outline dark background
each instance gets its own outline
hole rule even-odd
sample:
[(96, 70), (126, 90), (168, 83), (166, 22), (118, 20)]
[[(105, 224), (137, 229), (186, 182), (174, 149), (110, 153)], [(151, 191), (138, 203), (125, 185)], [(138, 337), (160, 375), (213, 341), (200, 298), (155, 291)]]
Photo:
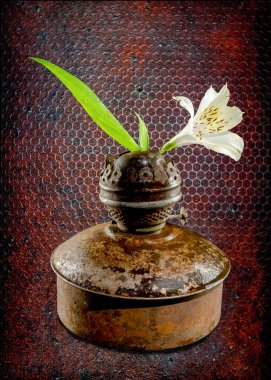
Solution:
[[(4, 281), (4, 295), (2, 299), (3, 343), (2, 379), (185, 379), (268, 379), (270, 358), (267, 354), (270, 328), (269, 310), (270, 254), (268, 247), (268, 173), (270, 141), (270, 92), (268, 82), (270, 78), (270, 37), (271, 14), (269, 1), (185, 1), (181, 2), (157, 1), (73, 1), (13, 1), (2, 4), (1, 45), (3, 109), (1, 134), (2, 142), (1, 155), (2, 193), (4, 197), (1, 221), (4, 229), (0, 271)], [(102, 348), (75, 338), (59, 322), (56, 312), (56, 282), (48, 261), (52, 250), (59, 244), (79, 231), (108, 219), (108, 215), (98, 198), (98, 178), (106, 156), (124, 151), (95, 125), (59, 81), (44, 68), (26, 59), (30, 55), (48, 59), (77, 75), (91, 87), (132, 134), (137, 135), (137, 123), (131, 110), (139, 112), (148, 126), (152, 137), (152, 146), (161, 147), (163, 142), (184, 126), (187, 115), (172, 99), (172, 95), (184, 95), (192, 99), (196, 107), (211, 84), (217, 91), (227, 82), (232, 95), (230, 102), (245, 112), (244, 121), (234, 130), (245, 139), (244, 153), (238, 162), (199, 146), (192, 146), (172, 151), (183, 179), (183, 197), (179, 204), (189, 208), (188, 226), (210, 239), (227, 253), (232, 263), (232, 271), (225, 284), (221, 323), (212, 334), (200, 342), (182, 349), (161, 353), (138, 353)]]

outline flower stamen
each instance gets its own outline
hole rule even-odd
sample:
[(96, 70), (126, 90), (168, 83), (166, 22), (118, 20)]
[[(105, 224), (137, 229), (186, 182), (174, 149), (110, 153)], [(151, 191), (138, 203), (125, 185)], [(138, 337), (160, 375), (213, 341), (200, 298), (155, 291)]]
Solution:
[(191, 117), (186, 127), (178, 134), (174, 137), (162, 148), (161, 152), (177, 147), (199, 143), (207, 148), (217, 152), (226, 154), (235, 160), (239, 159), (244, 147), (244, 142), (242, 138), (229, 130), (231, 129), (242, 121), (242, 113), (238, 107), (230, 107), (227, 105), (229, 98), (229, 90), (225, 84), (218, 94), (212, 87), (206, 93), (200, 103), (197, 113), (194, 113), (193, 104), (188, 98), (179, 96), (173, 98), (179, 101), (181, 106), (185, 108), (190, 113)]

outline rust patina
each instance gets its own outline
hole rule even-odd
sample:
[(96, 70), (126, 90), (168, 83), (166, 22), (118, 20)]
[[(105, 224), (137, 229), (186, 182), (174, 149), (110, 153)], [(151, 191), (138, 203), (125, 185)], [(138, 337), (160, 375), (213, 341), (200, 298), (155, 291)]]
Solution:
[(221, 308), (222, 284), (230, 269), (230, 264), (224, 253), (210, 242), (188, 229), (167, 223), (161, 232), (145, 235), (138, 235), (120, 231), (116, 224), (105, 223), (84, 230), (58, 247), (52, 255), (51, 265), (58, 277), (58, 313), (61, 320), (70, 331), (93, 342), (105, 345), (148, 350), (160, 350), (182, 346), (198, 340), (212, 331), (219, 321)]
[(205, 336), (212, 331), (220, 319), (222, 292), (222, 283), (230, 271), (230, 262), (223, 252), (206, 239), (188, 229), (167, 223), (176, 202), (181, 196), (180, 186), (181, 182), (180, 175), (172, 160), (166, 159), (155, 152), (129, 152), (108, 159), (100, 176), (100, 199), (107, 206), (114, 221), (94, 226), (83, 231), (62, 244), (54, 252), (51, 259), (52, 267), (58, 277), (57, 285), (58, 293), (58, 315), (65, 326), (72, 332), (93, 342), (109, 346), (131, 348), (143, 350), (160, 350), (178, 347), (191, 343)]
[(147, 298), (185, 297), (203, 292), (217, 285), (227, 276), (230, 266), (228, 259), (222, 251), (207, 240), (190, 230), (168, 223), (164, 229), (159, 233), (147, 235), (137, 235), (120, 231), (115, 224), (105, 223), (87, 229), (60, 245), (55, 251), (52, 257), (52, 269), (64, 280), (87, 291), (117, 297)]
[(58, 314), (63, 324), (72, 332), (77, 335), (97, 344), (113, 347), (136, 349), (150, 351), (156, 351), (180, 347), (194, 342), (208, 335), (216, 326), (220, 320), (222, 292), (222, 283), (207, 291), (203, 297), (188, 297), (181, 299), (161, 299), (152, 301), (133, 299), (123, 299), (90, 293), (70, 284), (58, 277), (57, 285), (58, 293)]

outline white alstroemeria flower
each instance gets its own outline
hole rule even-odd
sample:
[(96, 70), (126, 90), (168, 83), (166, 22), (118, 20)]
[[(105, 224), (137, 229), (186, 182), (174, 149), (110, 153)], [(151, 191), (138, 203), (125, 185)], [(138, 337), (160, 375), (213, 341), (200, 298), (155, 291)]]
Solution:
[(231, 107), (227, 106), (229, 98), (229, 90), (225, 84), (218, 94), (212, 87), (208, 89), (200, 103), (197, 113), (194, 116), (194, 108), (190, 99), (180, 96), (172, 97), (179, 102), (181, 106), (185, 108), (189, 112), (191, 116), (185, 128), (179, 133), (165, 144), (160, 153), (179, 147), (191, 144), (200, 144), (216, 152), (225, 154), (237, 161), (240, 157), (244, 147), (244, 142), (242, 138), (236, 134), (229, 131), (242, 121), (242, 111), (237, 107)]

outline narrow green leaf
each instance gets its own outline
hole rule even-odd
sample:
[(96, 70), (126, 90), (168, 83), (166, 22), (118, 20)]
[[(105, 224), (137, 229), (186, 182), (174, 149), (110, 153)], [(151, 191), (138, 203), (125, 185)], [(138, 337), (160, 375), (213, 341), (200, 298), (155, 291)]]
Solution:
[(158, 152), (161, 154), (167, 151), (169, 151), (175, 148), (176, 147), (176, 143), (174, 141), (170, 140), (166, 143), (165, 143), (161, 150)]
[(139, 121), (139, 138), (140, 148), (144, 151), (148, 151), (149, 149), (149, 136), (147, 128), (143, 120), (140, 116), (139, 114), (138, 114), (134, 111)]
[(41, 64), (54, 74), (69, 90), (89, 115), (97, 124), (102, 130), (124, 147), (131, 151), (140, 151), (141, 149), (129, 134), (90, 88), (80, 80), (60, 67), (46, 60), (34, 57), (28, 57), (31, 59)]

